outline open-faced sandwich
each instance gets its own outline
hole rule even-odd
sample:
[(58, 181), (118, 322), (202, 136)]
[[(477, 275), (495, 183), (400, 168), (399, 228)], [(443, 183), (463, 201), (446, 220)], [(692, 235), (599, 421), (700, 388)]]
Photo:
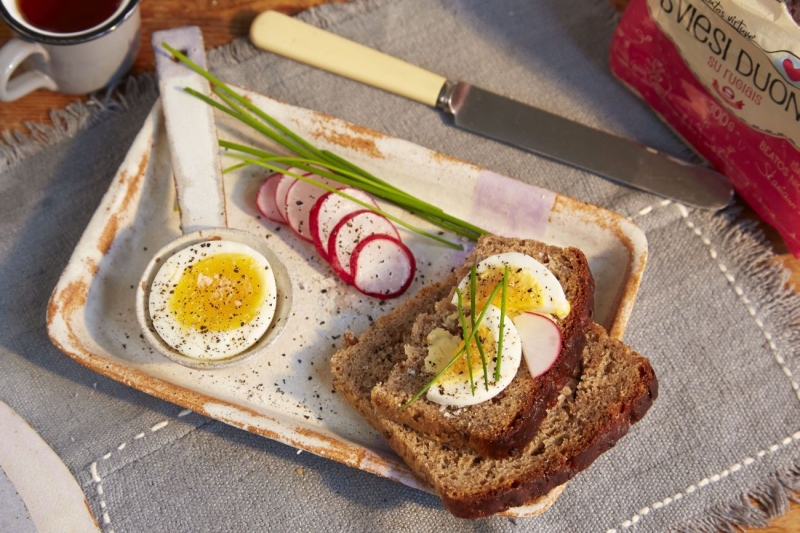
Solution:
[(450, 513), (463, 518), (480, 518), (535, 502), (591, 464), (602, 453), (612, 447), (647, 411), (657, 395), (657, 379), (648, 361), (592, 322), (594, 283), (585, 257), (578, 249), (553, 247), (536, 241), (483, 236), (466, 262), (442, 281), (428, 287), (384, 317), (358, 339), (347, 335), (346, 346), (335, 354), (331, 363), (335, 388), (382, 435), (409, 466), (439, 496)]

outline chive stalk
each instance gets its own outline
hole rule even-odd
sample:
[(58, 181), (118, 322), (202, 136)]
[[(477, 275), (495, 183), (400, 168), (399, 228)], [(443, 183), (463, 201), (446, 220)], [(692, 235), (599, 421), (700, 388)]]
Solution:
[[(470, 289), (471, 311), (471, 321), (473, 330), (476, 327), (475, 322), (476, 298), (477, 288), (477, 278), (476, 267), (473, 263), (470, 270)], [(487, 361), (479, 334), (476, 338), (476, 344), (480, 354), (483, 370), (485, 390), (489, 391), (488, 372)]]
[(497, 351), (497, 361), (495, 367), (495, 382), (499, 381), (500, 375), (501, 364), (502, 358), (502, 350), (504, 335), (504, 330), (506, 310), (506, 298), (508, 282), (509, 270), (508, 265), (505, 265), (502, 281), (501, 301), (500, 314), (499, 329)]
[[(463, 311), (463, 298), (461, 290), (457, 287), (456, 289), (457, 303), (457, 308), (462, 330), (462, 337), (466, 339), (469, 335), (469, 332)], [(474, 397), (475, 393), (475, 385), (469, 345), (465, 343), (464, 349), (465, 351), (468, 369), (471, 392)], [(473, 315), (472, 327), (475, 328), (474, 319), (474, 312)]]

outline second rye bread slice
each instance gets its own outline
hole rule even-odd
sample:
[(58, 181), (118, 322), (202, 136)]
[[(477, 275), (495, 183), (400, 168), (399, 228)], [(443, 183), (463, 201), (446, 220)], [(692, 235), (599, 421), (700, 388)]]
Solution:
[[(555, 404), (560, 390), (574, 374), (585, 344), (585, 331), (591, 322), (593, 305), (594, 283), (586, 258), (580, 250), (552, 246), (536, 241), (484, 235), (478, 242), (474, 251), (454, 273), (455, 281), (446, 296), (437, 302), (436, 311), (421, 314), (412, 327), (410, 340), (405, 346), (406, 360), (395, 366), (389, 377), (371, 390), (371, 401), (379, 416), (410, 427), (429, 438), (454, 447), (467, 447), (486, 457), (500, 459), (516, 456), (535, 435), (547, 410)], [(433, 376), (424, 370), (427, 353), (427, 336), (434, 328), (441, 327), (447, 318), (457, 310), (451, 302), (457, 282), (469, 274), (471, 266), (490, 256), (505, 252), (520, 252), (532, 257), (547, 267), (558, 279), (570, 305), (570, 313), (563, 319), (556, 319), (562, 338), (562, 352), (553, 366), (537, 378), (532, 377), (523, 359), (516, 376), (507, 388), (493, 399), (468, 407), (443, 407), (422, 397), (405, 408), (404, 404), (426, 385)]]

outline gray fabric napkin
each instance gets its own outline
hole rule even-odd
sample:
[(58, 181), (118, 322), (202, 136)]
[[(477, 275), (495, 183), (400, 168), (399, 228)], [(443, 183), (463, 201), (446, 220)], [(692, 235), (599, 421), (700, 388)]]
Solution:
[[(152, 78), (132, 79), (123, 90), (55, 114), (57, 128), (35, 127), (32, 136), (4, 135), (0, 180), (0, 398), (28, 420), (74, 472), (104, 532), (215, 531), (703, 531), (730, 530), (736, 524), (757, 524), (787, 509), (787, 496), (800, 485), (800, 400), (798, 378), (800, 299), (788, 290), (761, 237), (748, 224), (733, 224), (734, 209), (714, 216), (624, 188), (596, 177), (451, 128), (435, 110), (254, 49), (243, 39), (209, 54), (213, 71), (225, 80), (301, 106), (328, 113), (578, 199), (610, 208), (632, 218), (648, 235), (650, 257), (625, 341), (650, 358), (660, 380), (660, 397), (646, 417), (619, 444), (571, 481), (549, 512), (534, 519), (492, 518), (469, 523), (449, 516), (437, 498), (190, 413), (84, 369), (49, 345), (44, 320), (48, 297), (85, 226), (156, 96)], [(646, 107), (614, 80), (606, 64), (615, 17), (606, 0), (378, 0), (324, 6), (301, 15), (303, 19), (451, 78), (466, 80), (585, 123), (688, 158), (689, 152)]]

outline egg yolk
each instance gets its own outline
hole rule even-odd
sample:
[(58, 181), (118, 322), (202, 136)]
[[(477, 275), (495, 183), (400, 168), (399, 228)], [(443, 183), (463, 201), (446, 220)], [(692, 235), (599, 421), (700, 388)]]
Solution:
[[(464, 346), (464, 341), (442, 329), (438, 328), (431, 332), (428, 337), (429, 348), (426, 360), (427, 370), (437, 375)], [(471, 365), (473, 378), (479, 377), (483, 383), (483, 364), (477, 341), (473, 335), (469, 348), (469, 359), (465, 350), (436, 382), (440, 384), (462, 382), (469, 378)], [(492, 362), (496, 357), (496, 346), (490, 330), (483, 325), (479, 325), (477, 332), (487, 364)], [(490, 365), (489, 369), (489, 383), (494, 382)]]
[(170, 311), (181, 325), (201, 331), (230, 331), (243, 326), (257, 316), (267, 296), (262, 281), (262, 274), (254, 259), (248, 255), (235, 253), (225, 253), (204, 258), (185, 268), (173, 290), (168, 303)]
[[(505, 305), (506, 314), (512, 318), (528, 310), (539, 308), (543, 306), (543, 291), (538, 280), (532, 275), (528, 269), (510, 266)], [(481, 309), (487, 304), (489, 296), (495, 288), (502, 280), (504, 273), (504, 266), (499, 265), (477, 273), (476, 308)], [(501, 309), (502, 296), (501, 291), (498, 291), (490, 303)], [(470, 294), (466, 294), (464, 301), (469, 302)]]

